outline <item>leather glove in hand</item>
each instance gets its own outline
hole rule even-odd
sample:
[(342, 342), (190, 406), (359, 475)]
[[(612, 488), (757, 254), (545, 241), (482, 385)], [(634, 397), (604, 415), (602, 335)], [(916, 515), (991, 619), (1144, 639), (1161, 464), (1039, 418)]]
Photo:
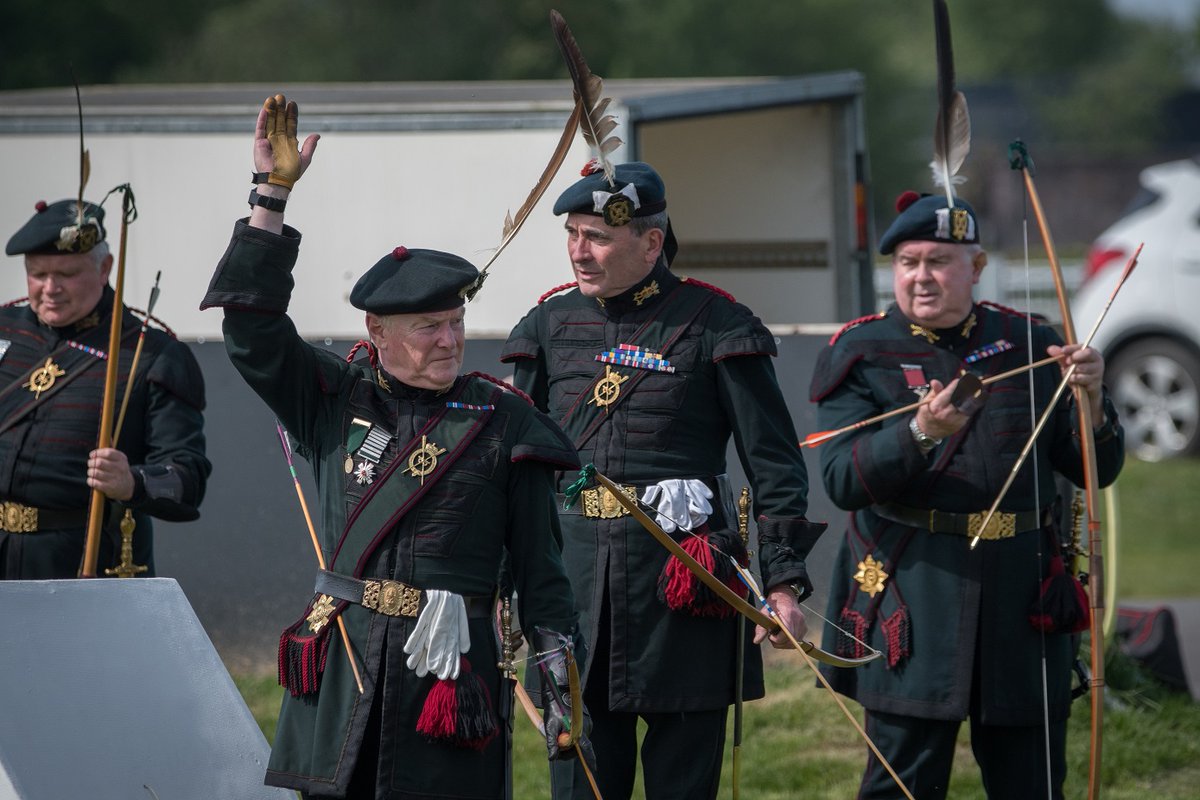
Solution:
[(296, 103), (287, 101), (284, 95), (280, 94), (267, 98), (264, 103), (265, 119), (265, 137), (270, 146), (272, 161), (268, 179), (268, 183), (282, 186), (291, 189), (301, 176), (305, 168), (298, 145), (297, 136), (298, 107)]
[(457, 679), (460, 669), (460, 656), (468, 652), (470, 645), (467, 614), (462, 596), (448, 591), (438, 590), (426, 590), (426, 603), (419, 616), (416, 625), (404, 645), (404, 652), (409, 655), (406, 664), (419, 678), (431, 672), (441, 679)]
[(713, 497), (713, 493), (702, 481), (695, 479), (668, 479), (648, 487), (643, 494), (642, 502), (657, 509), (656, 521), (665, 532), (672, 533), (679, 528), (694, 530), (704, 523), (712, 512), (712, 506), (709, 500)]
[(567, 636), (538, 626), (534, 628), (530, 641), (536, 655), (533, 663), (540, 677), (543, 703), (543, 722), (549, 760), (569, 760), (581, 753), (590, 769), (595, 770), (595, 758), (593, 749), (587, 737), (591, 728), (591, 720), (586, 708), (581, 708), (583, 730), (575, 732), (578, 750), (572, 745), (563, 746), (560, 742), (569, 742), (572, 711), (568, 659), (568, 653), (573, 652), (573, 644)]

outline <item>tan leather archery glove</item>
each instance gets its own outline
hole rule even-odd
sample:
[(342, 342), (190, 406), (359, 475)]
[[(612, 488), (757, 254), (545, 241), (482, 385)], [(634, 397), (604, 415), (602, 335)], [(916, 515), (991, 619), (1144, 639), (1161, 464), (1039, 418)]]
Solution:
[(279, 94), (266, 99), (264, 106), (267, 113), (266, 126), (266, 137), (270, 144), (273, 158), (273, 166), (269, 174), (268, 183), (285, 187), (291, 189), (304, 171), (297, 138), (298, 105), (294, 102), (288, 102), (283, 94)]

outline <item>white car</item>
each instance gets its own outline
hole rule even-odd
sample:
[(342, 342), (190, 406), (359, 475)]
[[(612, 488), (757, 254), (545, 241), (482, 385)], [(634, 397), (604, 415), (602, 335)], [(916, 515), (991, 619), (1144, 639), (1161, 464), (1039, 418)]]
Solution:
[(1145, 243), (1137, 266), (1118, 294), (1092, 342), (1106, 357), (1106, 380), (1124, 425), (1128, 452), (1143, 460), (1156, 460), (1200, 452), (1200, 157), (1150, 166), (1140, 174), (1141, 189), (1121, 218), (1099, 236), (1089, 252), (1084, 280), (1071, 305), (1078, 336), (1082, 339), (1092, 329), (1134, 249)]

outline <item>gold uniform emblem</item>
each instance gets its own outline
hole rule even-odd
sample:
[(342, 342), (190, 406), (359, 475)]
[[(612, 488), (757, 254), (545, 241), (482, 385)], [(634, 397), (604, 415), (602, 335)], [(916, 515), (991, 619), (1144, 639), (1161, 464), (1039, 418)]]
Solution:
[(605, 365), (606, 375), (594, 388), (592, 397), (588, 402), (605, 408), (615, 402), (619, 397), (622, 383), (629, 379), (629, 376), (624, 376), (614, 371), (610, 365)]
[(920, 336), (925, 338), (928, 343), (932, 344), (939, 340), (940, 338), (935, 332), (925, 327), (910, 323), (910, 331), (912, 336)]
[(889, 576), (883, 569), (881, 563), (874, 560), (873, 556), (868, 554), (865, 559), (858, 564), (858, 570), (854, 576), (854, 580), (860, 584), (860, 590), (866, 592), (873, 598), (876, 594), (884, 589), (884, 583)]
[(652, 281), (651, 283), (640, 290), (633, 295), (633, 300), (638, 307), (651, 297), (660, 294), (660, 288), (656, 281)]
[(614, 194), (605, 204), (603, 208), (603, 218), (606, 224), (615, 227), (620, 227), (629, 223), (632, 219), (633, 205), (631, 200), (624, 195)]
[(408, 467), (402, 472), (407, 472), (420, 479), (421, 486), (425, 477), (432, 473), (436, 468), (438, 463), (438, 456), (446, 452), (445, 448), (439, 448), (436, 444), (427, 441), (426, 436), (422, 435), (421, 447), (414, 451), (408, 459)]
[(37, 369), (32, 373), (28, 382), (23, 384), (23, 388), (27, 388), (35, 394), (35, 399), (40, 397), (41, 393), (50, 389), (54, 384), (57, 378), (67, 374), (48, 356), (43, 366)]
[(322, 629), (327, 625), (333, 612), (335, 605), (332, 597), (322, 594), (314, 604), (310, 613), (306, 618), (310, 629), (313, 634), (319, 634)]
[(950, 220), (951, 236), (955, 239), (961, 241), (967, 237), (969, 229), (969, 216), (967, 212), (964, 208), (955, 207), (950, 209)]
[(975, 326), (977, 322), (976, 316), (973, 311), (964, 323), (960, 333), (963, 338), (968, 337)]

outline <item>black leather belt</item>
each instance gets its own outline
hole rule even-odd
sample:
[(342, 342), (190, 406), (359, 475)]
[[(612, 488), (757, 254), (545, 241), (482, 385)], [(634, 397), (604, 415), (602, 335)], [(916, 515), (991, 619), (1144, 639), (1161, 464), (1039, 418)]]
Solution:
[(0, 501), (0, 531), (12, 533), (31, 533), (48, 530), (79, 528), (85, 527), (87, 522), (87, 510), (79, 510), (41, 509), (12, 501)]
[(1015, 512), (995, 512), (984, 533), (978, 534), (987, 512), (960, 513), (910, 507), (895, 503), (889, 503), (870, 507), (877, 515), (886, 519), (913, 527), (927, 529), (935, 533), (951, 534), (973, 537), (979, 534), (981, 539), (994, 540), (1013, 537), (1017, 534), (1042, 528), (1049, 522), (1050, 509)]
[[(336, 599), (354, 603), (381, 614), (416, 618), (424, 604), (425, 591), (396, 580), (362, 580), (326, 570), (318, 570), (313, 593), (323, 594)], [(491, 616), (494, 600), (491, 596), (463, 596), (468, 618), (487, 618)]]

